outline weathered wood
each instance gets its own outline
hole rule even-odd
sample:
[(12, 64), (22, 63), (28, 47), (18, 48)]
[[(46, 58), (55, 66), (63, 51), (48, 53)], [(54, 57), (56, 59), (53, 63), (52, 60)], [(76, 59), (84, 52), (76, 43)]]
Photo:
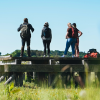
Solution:
[(30, 82), (31, 84), (31, 79), (33, 75), (32, 73), (34, 72), (27, 72), (27, 82)]
[(16, 75), (14, 73), (13, 75), (9, 77), (9, 79), (3, 84), (5, 85), (9, 83), (13, 80), (14, 80)]
[(4, 79), (6, 75), (5, 74), (0, 77), (0, 83), (3, 79), (4, 81)]
[(71, 65), (72, 64), (68, 65), (63, 64), (59, 65), (45, 65), (47, 64), (41, 65), (36, 65), (38, 64), (34, 65), (4, 65), (4, 72), (67, 72), (67, 69), (70, 67), (72, 67), (73, 71), (77, 71), (84, 72), (84, 66), (79, 64), (75, 64)]
[(50, 74), (49, 72), (48, 79), (48, 86), (53, 86), (51, 87), (55, 88), (55, 80), (57, 73), (55, 73), (51, 72)]
[(60, 59), (58, 60), (60, 64), (82, 64), (82, 59)]
[(23, 86), (23, 72), (21, 73), (20, 71), (19, 76), (19, 80), (20, 84), (19, 82), (20, 86)]
[(19, 59), (15, 59), (15, 63), (17, 64), (21, 64), (21, 60)]
[(100, 64), (88, 64), (89, 68), (88, 69), (89, 72), (100, 72)]
[[(16, 74), (15, 82), (17, 82), (15, 84), (19, 86), (22, 86), (23, 84), (23, 72), (19, 72), (17, 73), (16, 71), (17, 76)], [(21, 59), (15, 59), (15, 63), (21, 65)], [(17, 81), (18, 79), (18, 83)], [(19, 76), (19, 77), (18, 78), (18, 76)]]
[(2, 74), (0, 71), (0, 76), (1, 78)]
[(4, 72), (4, 65), (0, 65), (0, 72)]
[[(5, 61), (6, 61), (18, 59), (22, 61), (34, 61), (32, 62), (36, 61), (49, 61), (51, 59), (53, 61), (63, 61), (66, 62), (64, 61), (70, 62), (70, 61), (74, 62), (74, 60), (76, 65), (77, 60), (79, 62), (80, 61), (84, 59), (85, 58), (78, 58), (64, 57), (65, 58), (61, 57), (9, 57), (7, 58), (3, 58), (1, 59), (0, 57), (1, 62), (2, 60)], [(38, 62), (38, 63), (39, 63), (40, 62)], [(81, 62), (80, 63), (81, 65)], [(71, 64), (72, 64), (72, 63), (71, 62)]]
[(100, 58), (87, 58), (89, 59), (85, 59), (83, 60), (89, 64), (100, 64)]
[(18, 73), (16, 73), (15, 80), (15, 86), (19, 86), (19, 82)]
[(44, 60), (48, 60), (52, 58), (50, 57), (8, 57), (6, 58), (0, 58), (0, 61), (6, 61), (18, 59), (22, 61), (31, 61)]
[(97, 76), (100, 83), (100, 72), (97, 72)]
[[(27, 72), (27, 81), (31, 83), (31, 80), (33, 76), (33, 72)], [(31, 63), (31, 66), (34, 62), (31, 61), (30, 65)]]
[[(14, 60), (15, 60), (15, 64), (7, 64), (7, 63), (3, 65), (0, 65), (0, 72), (13, 73), (17, 74), (15, 75), (15, 85), (20, 86), (18, 85), (22, 86), (23, 82), (23, 72), (26, 72), (31, 73), (36, 72), (39, 81), (42, 80), (42, 82), (45, 77), (46, 79), (45, 74), (46, 73), (48, 73), (49, 75), (49, 85), (51, 85), (52, 84), (54, 79), (53, 79), (58, 72), (61, 72), (62, 78), (63, 81), (65, 76), (66, 76), (67, 80), (69, 77), (69, 81), (70, 83), (70, 78), (73, 72), (82, 72), (82, 73), (86, 72), (88, 75), (89, 77), (89, 72), (98, 72), (99, 74), (100, 70), (100, 58), (84, 58), (86, 59), (82, 58), (69, 58), (55, 57), (57, 58), (50, 57), (46, 58), (48, 57), (8, 57), (6, 58), (0, 58), (0, 60), (4, 61), (5, 62), (10, 62)], [(31, 61), (32, 63), (32, 65), (21, 65), (21, 61)], [(81, 74), (83, 75), (82, 78), (83, 80), (81, 81), (85, 80), (83, 76), (86, 74)], [(64, 77), (63, 73), (67, 73)], [(64, 80), (62, 83), (64, 84)], [(53, 73), (55, 74), (50, 74), (52, 73)], [(10, 82), (9, 80), (8, 84)], [(31, 76), (33, 76), (32, 74)], [(71, 70), (68, 70), (69, 69)], [(69, 73), (71, 74), (68, 74)]]
[(5, 58), (0, 58), (0, 61), (6, 61), (18, 59), (22, 61), (44, 61), (52, 59), (53, 60), (57, 61), (61, 61), (64, 62), (62, 61), (66, 62), (65, 61), (70, 63), (73, 64), (74, 63), (75, 64), (79, 63), (78, 64), (80, 63), (81, 65), (81, 60), (89, 61), (88, 62), (88, 63), (93, 64), (98, 64), (96, 63), (100, 64), (100, 58), (78, 58), (64, 57), (65, 58), (61, 57), (9, 57)]

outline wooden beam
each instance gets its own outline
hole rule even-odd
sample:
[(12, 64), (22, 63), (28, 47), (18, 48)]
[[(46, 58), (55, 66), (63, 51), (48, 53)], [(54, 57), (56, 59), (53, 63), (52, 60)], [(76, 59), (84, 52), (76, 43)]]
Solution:
[(1, 83), (2, 79), (3, 81), (6, 76), (6, 74), (5, 74), (0, 77), (0, 81)]
[(4, 72), (4, 65), (0, 65), (0, 72)]
[(93, 72), (100, 72), (100, 64), (88, 64), (89, 68), (88, 67), (88, 71)]
[(69, 65), (61, 64), (63, 65), (51, 65), (43, 64), (45, 65), (41, 64), (43, 65), (38, 64), (30, 65), (22, 65), (18, 64), (20, 65), (4, 65), (4, 71), (7, 72), (68, 72), (68, 70), (71, 66), (73, 70), (71, 71), (77, 71), (84, 72), (84, 65), (77, 64)]
[(14, 79), (16, 75), (17, 74), (14, 74), (10, 76), (9, 79), (3, 84), (5, 85), (9, 83), (13, 80), (14, 80)]

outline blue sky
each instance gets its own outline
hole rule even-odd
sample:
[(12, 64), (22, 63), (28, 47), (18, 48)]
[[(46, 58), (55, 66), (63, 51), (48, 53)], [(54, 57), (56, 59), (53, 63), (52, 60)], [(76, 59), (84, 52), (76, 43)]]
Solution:
[[(77, 27), (81, 32), (82, 30), (83, 34), (80, 38), (80, 46), (79, 44), (80, 51), (86, 52), (90, 49), (92, 48), (96, 48), (99, 53), (100, 51), (100, 6), (100, 0), (55, 0), (0, 0), (0, 51), (2, 54), (11, 53), (15, 50), (17, 49), (20, 50), (21, 48), (21, 43), (20, 32), (17, 32), (17, 27), (18, 29), (19, 25), (23, 23), (23, 20), (24, 18), (28, 18), (29, 19), (29, 23), (33, 26), (35, 30), (32, 34), (31, 43), (31, 50), (43, 50), (43, 45), (41, 37), (41, 31), (45, 22), (49, 22), (49, 26), (51, 29), (53, 38), (50, 46), (51, 48), (51, 50), (65, 50), (66, 41), (65, 37), (67, 28), (67, 23), (69, 22), (78, 24), (77, 25)], [(68, 50), (71, 51), (71, 48)], [(27, 49), (26, 47), (25, 45), (25, 49)]]

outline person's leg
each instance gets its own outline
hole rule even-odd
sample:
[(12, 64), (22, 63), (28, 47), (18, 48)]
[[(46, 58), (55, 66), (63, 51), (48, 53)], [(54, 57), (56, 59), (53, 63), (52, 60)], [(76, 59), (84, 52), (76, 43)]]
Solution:
[(22, 43), (21, 52), (20, 56), (23, 57), (24, 49), (25, 44), (25, 40), (23, 39), (22, 38)]
[(79, 57), (79, 38), (76, 39), (75, 48), (75, 56), (78, 57)]
[(64, 55), (66, 55), (71, 44), (71, 38), (68, 38), (66, 43), (66, 47), (65, 50)]
[(27, 51), (28, 57), (31, 57), (30, 50), (30, 38), (28, 38), (27, 41)]
[(50, 54), (50, 40), (47, 40), (47, 45), (48, 53), (48, 57)]
[(77, 54), (79, 58), (79, 38), (77, 38)]
[(76, 38), (75, 49), (75, 56), (77, 56), (77, 40)]
[(71, 44), (72, 50), (72, 57), (76, 56), (75, 55), (75, 48), (76, 38), (72, 38)]
[(44, 50), (44, 55), (46, 55), (46, 40), (43, 40)]

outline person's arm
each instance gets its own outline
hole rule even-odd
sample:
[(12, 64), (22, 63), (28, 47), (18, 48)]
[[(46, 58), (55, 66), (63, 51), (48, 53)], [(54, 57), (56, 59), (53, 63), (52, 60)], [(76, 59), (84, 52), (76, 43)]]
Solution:
[(52, 33), (50, 28), (50, 37), (52, 41)]
[(83, 33), (80, 31), (78, 31), (79, 35), (78, 37), (80, 37)]
[(41, 35), (41, 39), (43, 36), (43, 30), (42, 28)]
[(33, 33), (34, 29), (30, 23), (30, 28)]
[(67, 32), (65, 37), (66, 39), (70, 37), (68, 37), (69, 32)]
[(69, 32), (70, 28), (68, 28), (67, 31), (65, 38), (67, 38), (65, 39), (69, 38)]
[(16, 30), (19, 32), (21, 30), (22, 24), (21, 24), (19, 28)]

